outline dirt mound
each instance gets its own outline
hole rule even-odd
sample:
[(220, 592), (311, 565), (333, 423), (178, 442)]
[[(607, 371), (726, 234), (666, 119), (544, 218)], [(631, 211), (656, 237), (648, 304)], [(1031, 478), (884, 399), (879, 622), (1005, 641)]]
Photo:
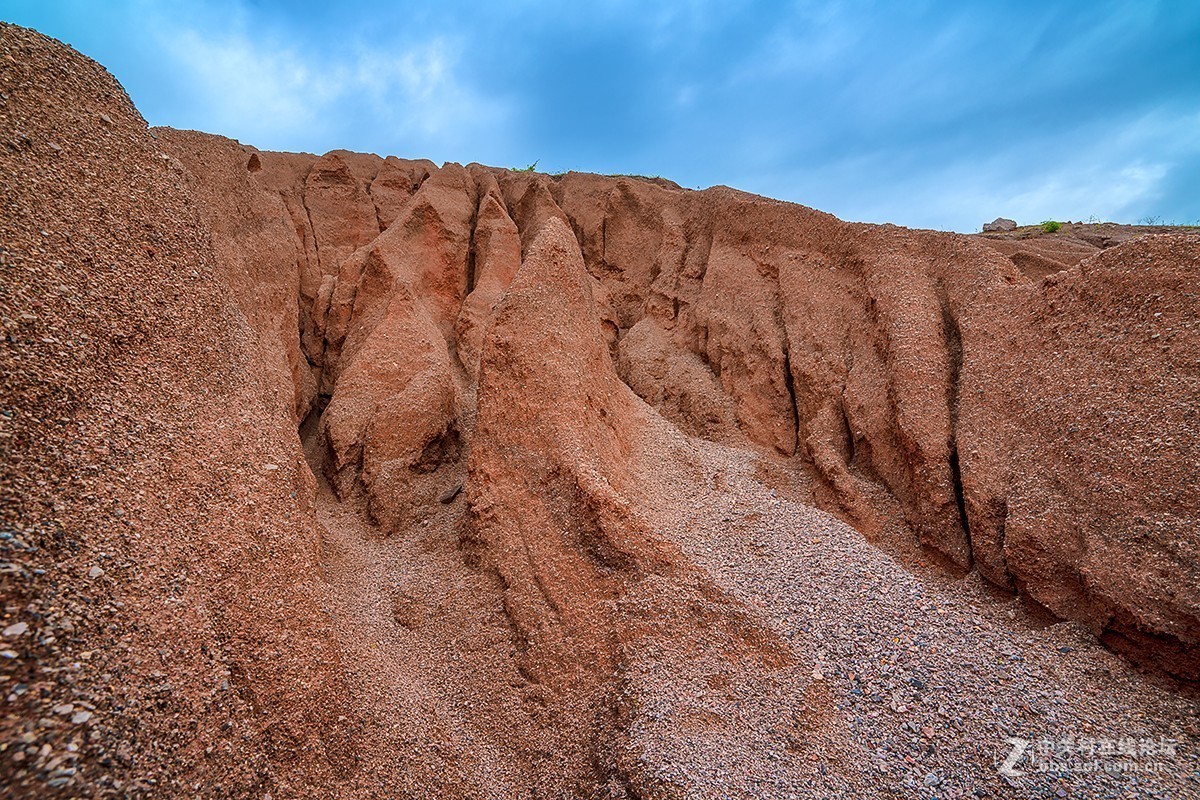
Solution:
[(1058, 229), (1052, 232), (1044, 229), (1042, 225), (1018, 226), (990, 231), (984, 226), (985, 232), (971, 237), (1008, 256), (1021, 271), (1032, 280), (1038, 281), (1050, 274), (1068, 269), (1103, 250), (1129, 242), (1146, 235), (1169, 234), (1200, 235), (1200, 226), (1126, 225), (1114, 223), (1087, 223), (1067, 222), (1058, 224)]
[[(695, 659), (720, 651), (724, 667), (751, 676), (789, 663), (788, 649), (719, 592), (672, 544), (657, 535), (644, 493), (656, 484), (654, 470), (675, 473), (678, 481), (696, 481), (698, 475), (681, 475), (687, 441), (655, 414), (616, 376), (577, 243), (562, 221), (553, 218), (542, 228), (497, 310), (481, 358), (477, 427), (472, 442), (468, 496), (473, 516), (470, 545), (486, 569), (493, 570), (504, 587), (504, 602), (519, 642), (521, 671), (533, 682), (557, 762), (541, 778), (545, 786), (572, 775), (582, 776), (569, 790), (579, 793), (610, 780), (637, 787), (639, 796), (656, 785), (615, 741), (642, 713), (620, 696), (622, 675), (684, 649)], [(655, 692), (669, 692), (668, 682), (658, 682)]]
[[(7, 137), (0, 155), (5, 212), (0, 217), (3, 256), (3, 547), (6, 630), (4, 667), (7, 704), (3, 722), (5, 794), (39, 796), (53, 786), (70, 793), (78, 771), (87, 769), (93, 790), (118, 794), (201, 794), (222, 797), (230, 787), (302, 786), (331, 781), (354, 765), (354, 739), (337, 710), (339, 656), (320, 606), (311, 476), (295, 444), (290, 373), (283, 370), (279, 346), (263, 346), (235, 299), (176, 162), (161, 152), (122, 89), (101, 67), (32, 32), (6, 25), (0, 28), (0, 112)], [(264, 331), (288, 317), (287, 302), (266, 294), (242, 299)], [(222, 255), (235, 259), (245, 251), (226, 242)]]
[[(1088, 733), (1193, 741), (1197, 706), (1166, 675), (1157, 686), (1098, 646), (1096, 640), (1185, 679), (1199, 678), (1196, 332), (1200, 236), (1138, 237), (1102, 251), (1082, 238), (978, 238), (843, 222), (811, 209), (719, 188), (693, 193), (667, 182), (569, 173), (559, 177), (336, 151), (323, 156), (264, 152), (218, 136), (147, 127), (103, 68), (32, 32), (3, 27), (3, 181), (4, 535), (4, 787), (20, 797), (48, 792), (166, 796), (889, 796), (935, 786), (954, 794), (1063, 789), (1036, 769), (1019, 781), (996, 774), (992, 737)], [(1081, 797), (1127, 790), (1129, 777), (1117, 771), (1064, 784)], [(1187, 792), (1183, 768), (1154, 777), (1166, 794)]]

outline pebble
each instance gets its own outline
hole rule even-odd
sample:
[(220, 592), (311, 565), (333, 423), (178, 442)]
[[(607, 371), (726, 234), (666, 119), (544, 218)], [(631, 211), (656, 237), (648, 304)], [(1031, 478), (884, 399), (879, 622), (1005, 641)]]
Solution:
[(3, 631), (3, 637), (10, 638), (19, 637), (28, 631), (28, 624), (24, 622), (20, 622), (7, 626)]
[(101, 567), (97, 566), (92, 566), (89, 570), (87, 574), (89, 578), (94, 579), (98, 578), (104, 575), (105, 571)]
[(453, 485), (442, 492), (438, 499), (441, 504), (448, 504), (454, 500), (462, 490), (463, 486), (462, 482), (458, 482)]

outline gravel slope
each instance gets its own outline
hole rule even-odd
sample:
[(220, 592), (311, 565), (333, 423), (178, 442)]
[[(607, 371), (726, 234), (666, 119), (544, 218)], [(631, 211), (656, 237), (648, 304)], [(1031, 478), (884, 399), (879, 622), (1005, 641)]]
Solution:
[[(793, 695), (824, 712), (821, 735), (789, 752), (787, 735), (771, 735), (778, 719), (752, 717), (726, 738), (733, 744), (757, 739), (781, 745), (778, 753), (731, 752), (712, 785), (696, 796), (825, 797), (1200, 797), (1200, 762), (1197, 758), (1199, 703), (1170, 680), (1143, 676), (1074, 623), (1047, 624), (1016, 600), (997, 598), (975, 574), (958, 582), (931, 569), (915, 573), (866, 541), (857, 531), (822, 511), (785, 498), (759, 481), (754, 457), (713, 444), (699, 443), (706, 469), (726, 491), (670, 492), (665, 487), (647, 494), (672, 499), (658, 510), (664, 534), (708, 572), (722, 589), (762, 613), (764, 623), (788, 638), (801, 665), (793, 674)], [(1014, 767), (1027, 774), (1005, 778), (998, 769), (1012, 750), (1008, 737), (1056, 742), (1098, 740), (1153, 740), (1158, 750), (1174, 745), (1175, 756), (1140, 754), (1136, 759), (1095, 756), (1102, 763), (1165, 764), (1162, 773), (1037, 772), (1025, 755)], [(712, 752), (689, 750), (677, 739), (654, 745), (663, 760), (680, 758), (681, 769), (713, 774)], [(695, 702), (695, 698), (657, 698), (659, 706)]]

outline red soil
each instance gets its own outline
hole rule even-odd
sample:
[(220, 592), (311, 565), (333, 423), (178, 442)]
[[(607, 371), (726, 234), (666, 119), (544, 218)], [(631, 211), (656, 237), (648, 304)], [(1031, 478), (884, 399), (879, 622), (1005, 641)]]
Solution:
[[(1197, 715), (1187, 682), (1200, 679), (1200, 457), (1197, 446), (1200, 236), (1067, 232), (1057, 238), (977, 237), (846, 223), (814, 210), (721, 188), (692, 193), (661, 181), (570, 173), (554, 176), (336, 152), (324, 156), (266, 153), (211, 134), (147, 128), (117, 83), (97, 65), (33, 31), (0, 28), (3, 289), (4, 607), (5, 644), (2, 773), (6, 793), (132, 796), (887, 796), (939, 785), (948, 792), (1052, 792), (1050, 776), (1005, 783), (994, 769), (993, 739), (1059, 729), (1194, 739)], [(1072, 777), (1077, 797), (1127, 788), (1127, 775)], [(1195, 790), (1183, 766), (1153, 779), (1166, 794)], [(1150, 678), (1103, 650), (1096, 638), (1152, 671)]]

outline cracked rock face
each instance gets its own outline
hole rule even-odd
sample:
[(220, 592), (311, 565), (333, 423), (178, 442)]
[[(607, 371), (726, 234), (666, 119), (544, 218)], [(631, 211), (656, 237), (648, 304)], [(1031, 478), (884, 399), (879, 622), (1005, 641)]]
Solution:
[[(883, 576), (903, 563), (988, 583), (1088, 629), (1115, 650), (1190, 681), (1200, 678), (1199, 236), (1178, 234), (1109, 241), (987, 239), (844, 222), (818, 211), (725, 188), (688, 192), (667, 181), (577, 174), (553, 176), (335, 151), (324, 156), (265, 152), (216, 135), (147, 127), (102, 68), (36, 33), (3, 27), (2, 112), (14, 132), (0, 158), (5, 173), (6, 371), (5, 459), (20, 480), (4, 521), (107, 594), (80, 604), (128, 611), (94, 649), (116, 648), (109, 685), (127, 670), (135, 690), (107, 702), (126, 711), (166, 703), (152, 731), (178, 753), (137, 751), (169, 774), (174, 795), (196, 783), (295, 796), (336, 785), (347, 796), (379, 796), (411, 782), (414, 795), (685, 797), (779, 789), (864, 793), (870, 753), (825, 683), (830, 644), (779, 618), (795, 597), (753, 603), (727, 574), (782, 526), (808, 544), (861, 535), (892, 558), (847, 545)], [(19, 608), (71, 582), (30, 570)], [(132, 782), (137, 758), (93, 752)], [(191, 725), (185, 741), (171, 739), (162, 720), (181, 717)], [(125, 719), (112, 741), (134, 742), (136, 723)], [(869, 582), (856, 573), (822, 595)], [(116, 552), (126, 566), (88, 567)], [(153, 670), (131, 653), (159, 653)]]

